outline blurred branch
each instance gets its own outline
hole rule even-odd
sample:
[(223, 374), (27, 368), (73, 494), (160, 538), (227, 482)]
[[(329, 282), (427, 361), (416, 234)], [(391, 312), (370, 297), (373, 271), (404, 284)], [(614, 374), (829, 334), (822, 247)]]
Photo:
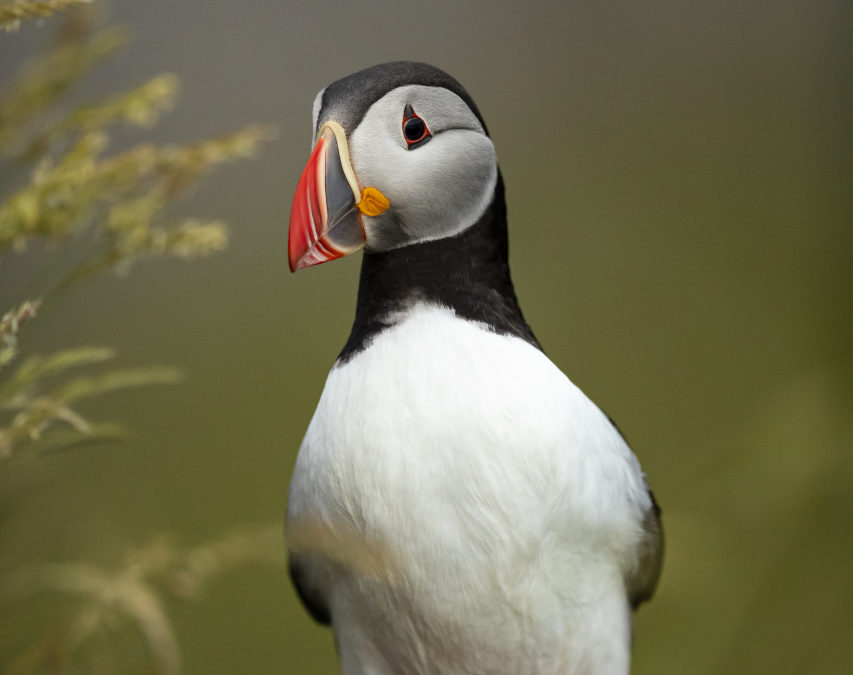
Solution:
[[(16, 79), (0, 98), (0, 155), (11, 156), (17, 147), (26, 146), (25, 139), (32, 134), (31, 130), (50, 108), (90, 69), (125, 44), (127, 40), (125, 31), (118, 28), (110, 28), (84, 40), (85, 33), (78, 39), (61, 39), (46, 53), (21, 68)], [(71, 28), (78, 19), (71, 16), (66, 23)], [(74, 27), (73, 31), (85, 30)]]
[[(111, 28), (92, 35), (86, 13), (70, 12), (48, 52), (25, 66), (9, 89), (0, 98), (0, 153), (29, 163), (37, 160), (29, 182), (0, 201), (0, 258), (12, 249), (22, 253), (34, 238), (60, 243), (83, 231), (90, 237), (88, 252), (45, 297), (49, 300), (75, 283), (146, 256), (168, 256), (189, 259), (221, 251), (228, 245), (225, 223), (191, 218), (162, 224), (162, 213), (176, 197), (214, 167), (232, 159), (252, 156), (261, 142), (272, 137), (271, 128), (255, 125), (219, 138), (181, 145), (158, 146), (146, 142), (111, 156), (104, 154), (109, 144), (108, 126), (121, 122), (142, 126), (154, 123), (162, 112), (173, 105), (178, 81), (172, 74), (159, 75), (138, 87), (95, 103), (48, 115), (76, 81), (94, 65), (126, 42), (124, 31)], [(176, 382), (181, 378), (177, 370), (159, 367), (123, 370), (72, 380), (46, 389), (44, 380), (74, 368), (93, 365), (113, 357), (112, 350), (84, 348), (29, 359), (0, 384), (0, 426), (0, 459), (9, 458), (21, 442), (39, 440), (47, 429), (62, 425), (81, 437), (95, 438), (95, 428), (72, 407), (80, 399), (129, 387)], [(0, 369), (17, 355), (19, 326), (34, 315), (39, 302), (29, 301), (7, 312), (0, 322)], [(0, 17), (23, 17), (71, 6), (63, 3), (9, 3), (0, 5)]]
[(283, 564), (283, 551), (279, 525), (256, 528), (246, 528), (199, 546), (187, 549), (176, 547), (164, 537), (158, 537), (145, 546), (128, 553), (123, 565), (113, 570), (82, 562), (49, 563), (28, 567), (8, 576), (0, 585), (0, 597), (5, 603), (28, 602), (43, 593), (57, 593), (74, 597), (78, 604), (65, 632), (36, 642), (38, 648), (25, 651), (17, 660), (17, 672), (37, 672), (47, 658), (56, 658), (55, 652), (60, 651), (65, 662), (71, 661), (75, 653), (100, 634), (115, 634), (127, 623), (138, 629), (154, 661), (155, 672), (169, 675), (180, 672), (180, 650), (163, 602), (164, 595), (182, 599), (198, 598), (206, 586), (216, 577), (246, 564)]
[(178, 88), (178, 79), (173, 74), (161, 74), (136, 88), (94, 104), (77, 107), (70, 113), (56, 121), (45, 125), (42, 129), (35, 131), (27, 146), (18, 156), (20, 160), (31, 162), (39, 158), (65, 138), (75, 133), (95, 131), (119, 123), (124, 123), (139, 127), (152, 126), (159, 118), (160, 114), (173, 106)]
[(33, 237), (54, 238), (65, 237), (80, 229), (91, 228), (96, 230), (104, 251), (72, 271), (61, 285), (65, 286), (141, 256), (154, 254), (191, 258), (223, 250), (227, 239), (224, 223), (189, 219), (170, 226), (158, 225), (152, 222), (171, 200), (214, 166), (233, 159), (251, 156), (261, 142), (271, 137), (270, 128), (252, 125), (238, 133), (190, 145), (159, 147), (145, 143), (103, 160), (100, 156), (107, 143), (107, 135), (96, 131), (85, 133), (69, 151), (54, 164), (43, 163), (35, 173), (32, 182), (7, 199), (0, 207), (0, 255), (11, 246), (21, 251)]
[[(116, 124), (151, 125), (174, 103), (178, 80), (171, 74), (158, 75), (140, 86), (92, 104), (70, 107), (64, 97), (84, 73), (127, 41), (124, 32), (113, 28), (91, 35), (87, 13), (69, 12), (48, 52), (25, 67), (0, 99), (0, 156), (9, 159), (3, 178), (15, 177), (15, 187), (0, 199), (0, 255), (25, 251), (32, 241), (45, 241), (60, 247), (83, 234), (86, 252), (59, 283), (43, 295), (45, 300), (20, 302), (0, 318), (0, 464), (10, 476), (14, 457), (29, 457), (21, 450), (32, 447), (40, 458), (45, 452), (120, 436), (122, 430), (114, 425), (90, 423), (75, 407), (84, 399), (131, 387), (179, 382), (180, 371), (158, 366), (90, 373), (115, 356), (112, 349), (87, 347), (27, 358), (13, 370), (8, 367), (18, 354), (20, 328), (61, 291), (78, 282), (146, 256), (169, 256), (188, 259), (220, 251), (228, 245), (224, 222), (189, 217), (169, 222), (162, 215), (172, 202), (203, 175), (224, 162), (253, 155), (259, 144), (273, 136), (271, 128), (255, 125), (223, 137), (179, 145), (142, 144), (108, 155), (110, 127)], [(117, 637), (129, 627), (136, 640), (141, 639), (155, 672), (171, 675), (180, 670), (180, 651), (165, 605), (167, 598), (197, 598), (215, 576), (249, 563), (280, 563), (283, 555), (279, 526), (236, 532), (195, 548), (181, 549), (162, 536), (127, 555), (124, 564), (112, 570), (85, 561), (27, 564), (14, 573), (0, 575), (0, 615), (17, 617), (0, 641), (4, 673), (81, 672), (75, 665), (88, 657), (83, 672), (127, 672), (128, 664), (139, 664), (138, 648), (130, 658)], [(0, 28), (24, 18), (42, 16), (83, 2), (79, 0), (4, 3), (0, 0)], [(29, 172), (29, 181), (16, 182), (23, 167)], [(21, 627), (21, 615), (33, 616), (32, 625)], [(20, 630), (17, 645), (5, 639)], [(71, 603), (71, 615), (62, 611)]]
[(48, 17), (58, 12), (64, 11), (81, 5), (90, 4), (93, 0), (34, 0), (20, 1), (0, 3), (0, 28), (9, 31), (13, 31), (18, 29), (22, 20)]
[(106, 348), (93, 348), (85, 347), (55, 353), (47, 357), (31, 357), (20, 366), (9, 380), (0, 386), (0, 400), (12, 399), (23, 387), (37, 383), (39, 379), (59, 374), (71, 368), (103, 362), (115, 356), (113, 350)]
[(24, 301), (19, 306), (8, 311), (0, 320), (0, 369), (14, 358), (17, 353), (17, 334), (22, 324), (34, 317), (41, 301)]
[(179, 382), (182, 376), (175, 368), (153, 367), (118, 370), (96, 376), (80, 377), (64, 383), (46, 392), (41, 391), (42, 380), (71, 368), (90, 365), (113, 357), (112, 350), (100, 348), (83, 348), (60, 352), (48, 357), (34, 357), (24, 362), (7, 382), (0, 384), (0, 410), (15, 413), (6, 426), (0, 426), (0, 461), (11, 457), (16, 446), (25, 440), (38, 440), (47, 429), (57, 423), (64, 423), (80, 435), (89, 436), (96, 433), (91, 424), (72, 408), (73, 404), (85, 398), (122, 389), (157, 384), (171, 384)]

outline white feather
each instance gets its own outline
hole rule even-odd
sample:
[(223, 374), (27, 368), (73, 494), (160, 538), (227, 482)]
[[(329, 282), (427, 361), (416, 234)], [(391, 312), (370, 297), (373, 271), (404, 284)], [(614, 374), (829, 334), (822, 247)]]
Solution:
[(333, 615), (344, 673), (525, 673), (620, 675), (629, 672), (630, 612), (622, 579), (635, 563), (643, 516), (651, 505), (638, 462), (606, 416), (539, 351), (522, 340), (489, 332), (487, 327), (457, 318), (449, 309), (418, 303), (353, 359), (332, 369), (299, 453), (290, 495), (288, 529), (294, 533), (302, 523), (319, 523), (332, 534), (315, 547), (303, 540), (300, 546), (311, 559), (312, 582), (325, 590)]

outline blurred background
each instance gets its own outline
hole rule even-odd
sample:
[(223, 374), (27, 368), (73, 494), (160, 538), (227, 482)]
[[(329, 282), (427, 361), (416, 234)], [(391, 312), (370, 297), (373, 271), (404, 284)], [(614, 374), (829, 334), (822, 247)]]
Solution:
[[(182, 80), (177, 106), (152, 129), (119, 133), (116, 146), (147, 140), (180, 142), (229, 132), (251, 122), (273, 123), (280, 132), (254, 159), (223, 167), (177, 204), (174, 213), (227, 220), (231, 238), (227, 251), (199, 262), (156, 261), (80, 285), (43, 313), (21, 340), (25, 355), (78, 345), (112, 345), (121, 365), (164, 364), (181, 367), (187, 379), (181, 386), (138, 389), (87, 403), (83, 412), (100, 420), (118, 420), (132, 432), (126, 441), (53, 455), (3, 497), (0, 561), (7, 570), (34, 560), (87, 560), (109, 567), (127, 550), (162, 534), (190, 547), (242, 526), (280, 526), (290, 474), (302, 435), (353, 318), (360, 255), (291, 276), (286, 265), (286, 229), (292, 193), (310, 148), (311, 103), (319, 88), (358, 69), (391, 59), (423, 60), (445, 69), (465, 85), (486, 117), (506, 183), (513, 277), (525, 315), (549, 356), (619, 424), (641, 461), (663, 510), (668, 550), (656, 598), (637, 613), (634, 673), (847, 673), (853, 663), (853, 549), (851, 545), (853, 260), (851, 4), (840, 0), (742, 3), (663, 0), (652, 2), (257, 2), (227, 3), (112, 0), (100, 8), (101, 20), (127, 26), (133, 42), (80, 83), (74, 100), (96, 99), (168, 71)], [(242, 566), (212, 580), (198, 602), (167, 601), (185, 673), (335, 673), (337, 666), (330, 632), (311, 623), (288, 583), (282, 545), (278, 564)], [(0, 35), (0, 84), (50, 39), (58, 19)], [(38, 251), (9, 256), (0, 267), (0, 310), (30, 294)], [(3, 635), (14, 631), (16, 616), (3, 616)]]

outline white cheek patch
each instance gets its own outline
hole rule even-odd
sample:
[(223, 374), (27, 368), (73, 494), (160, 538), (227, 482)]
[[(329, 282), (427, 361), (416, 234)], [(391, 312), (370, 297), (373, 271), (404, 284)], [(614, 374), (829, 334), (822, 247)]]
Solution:
[[(443, 88), (412, 85), (393, 90), (373, 105), (350, 137), (350, 150), (354, 168), (361, 187), (375, 186), (390, 200), (391, 208), (381, 215), (364, 219), (368, 250), (380, 251), (415, 243), (453, 236), (473, 225), (483, 213), (492, 199), (497, 178), (497, 169), (494, 148), (475, 115), (457, 95)], [(425, 122), (433, 136), (428, 142), (412, 150), (408, 149), (402, 134), (403, 110), (408, 103)]]
[(465, 130), (449, 130), (436, 135), (427, 145), (408, 152), (407, 172), (389, 176), (390, 191), (401, 196), (400, 215), (407, 232), (416, 242), (454, 235), (474, 224), (485, 210), (493, 196), (496, 178), (496, 163), (493, 145), (486, 136)]

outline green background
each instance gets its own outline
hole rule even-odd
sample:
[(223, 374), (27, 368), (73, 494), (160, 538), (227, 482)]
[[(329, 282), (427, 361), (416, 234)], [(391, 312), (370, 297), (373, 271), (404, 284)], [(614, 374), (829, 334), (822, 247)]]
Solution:
[[(113, 0), (108, 16), (132, 30), (132, 45), (96, 71), (77, 92), (80, 100), (116, 92), (165, 70), (181, 76), (178, 107), (151, 131), (124, 133), (117, 145), (148, 139), (177, 142), (223, 133), (255, 121), (278, 124), (280, 136), (255, 159), (221, 169), (175, 209), (175, 213), (228, 220), (232, 243), (226, 253), (192, 264), (161, 262), (138, 265), (128, 277), (109, 275), (78, 288), (37, 320), (24, 336), (25, 354), (84, 344), (114, 345), (123, 365), (172, 364), (186, 371), (185, 385), (128, 392), (90, 403), (82, 410), (91, 418), (122, 421), (134, 434), (119, 446), (84, 448), (52, 458), (3, 509), (5, 563), (34, 559), (118, 561), (123, 550), (164, 531), (191, 546), (242, 524), (281, 522), (293, 459), (325, 380), (352, 322), (360, 255), (291, 276), (286, 267), (286, 229), (292, 192), (309, 151), (311, 102), (318, 90), (339, 77), (382, 60), (421, 59), (448, 70), (468, 88), (487, 120), (507, 186), (512, 268), (521, 306), (549, 356), (617, 421), (638, 454), (664, 511), (668, 550), (657, 598), (638, 612), (635, 631), (634, 673), (847, 673), (853, 660), (851, 501), (853, 226), (851, 199), (851, 4), (847, 2), (462, 2), (182, 2)], [(200, 603), (169, 602), (187, 673), (334, 673), (337, 666), (330, 632), (311, 624), (289, 584), (282, 567), (246, 567), (215, 580)], [(4, 80), (53, 30), (51, 22), (0, 36), (0, 75)], [(0, 270), (0, 307), (9, 307), (29, 291), (38, 255), (5, 259)]]

